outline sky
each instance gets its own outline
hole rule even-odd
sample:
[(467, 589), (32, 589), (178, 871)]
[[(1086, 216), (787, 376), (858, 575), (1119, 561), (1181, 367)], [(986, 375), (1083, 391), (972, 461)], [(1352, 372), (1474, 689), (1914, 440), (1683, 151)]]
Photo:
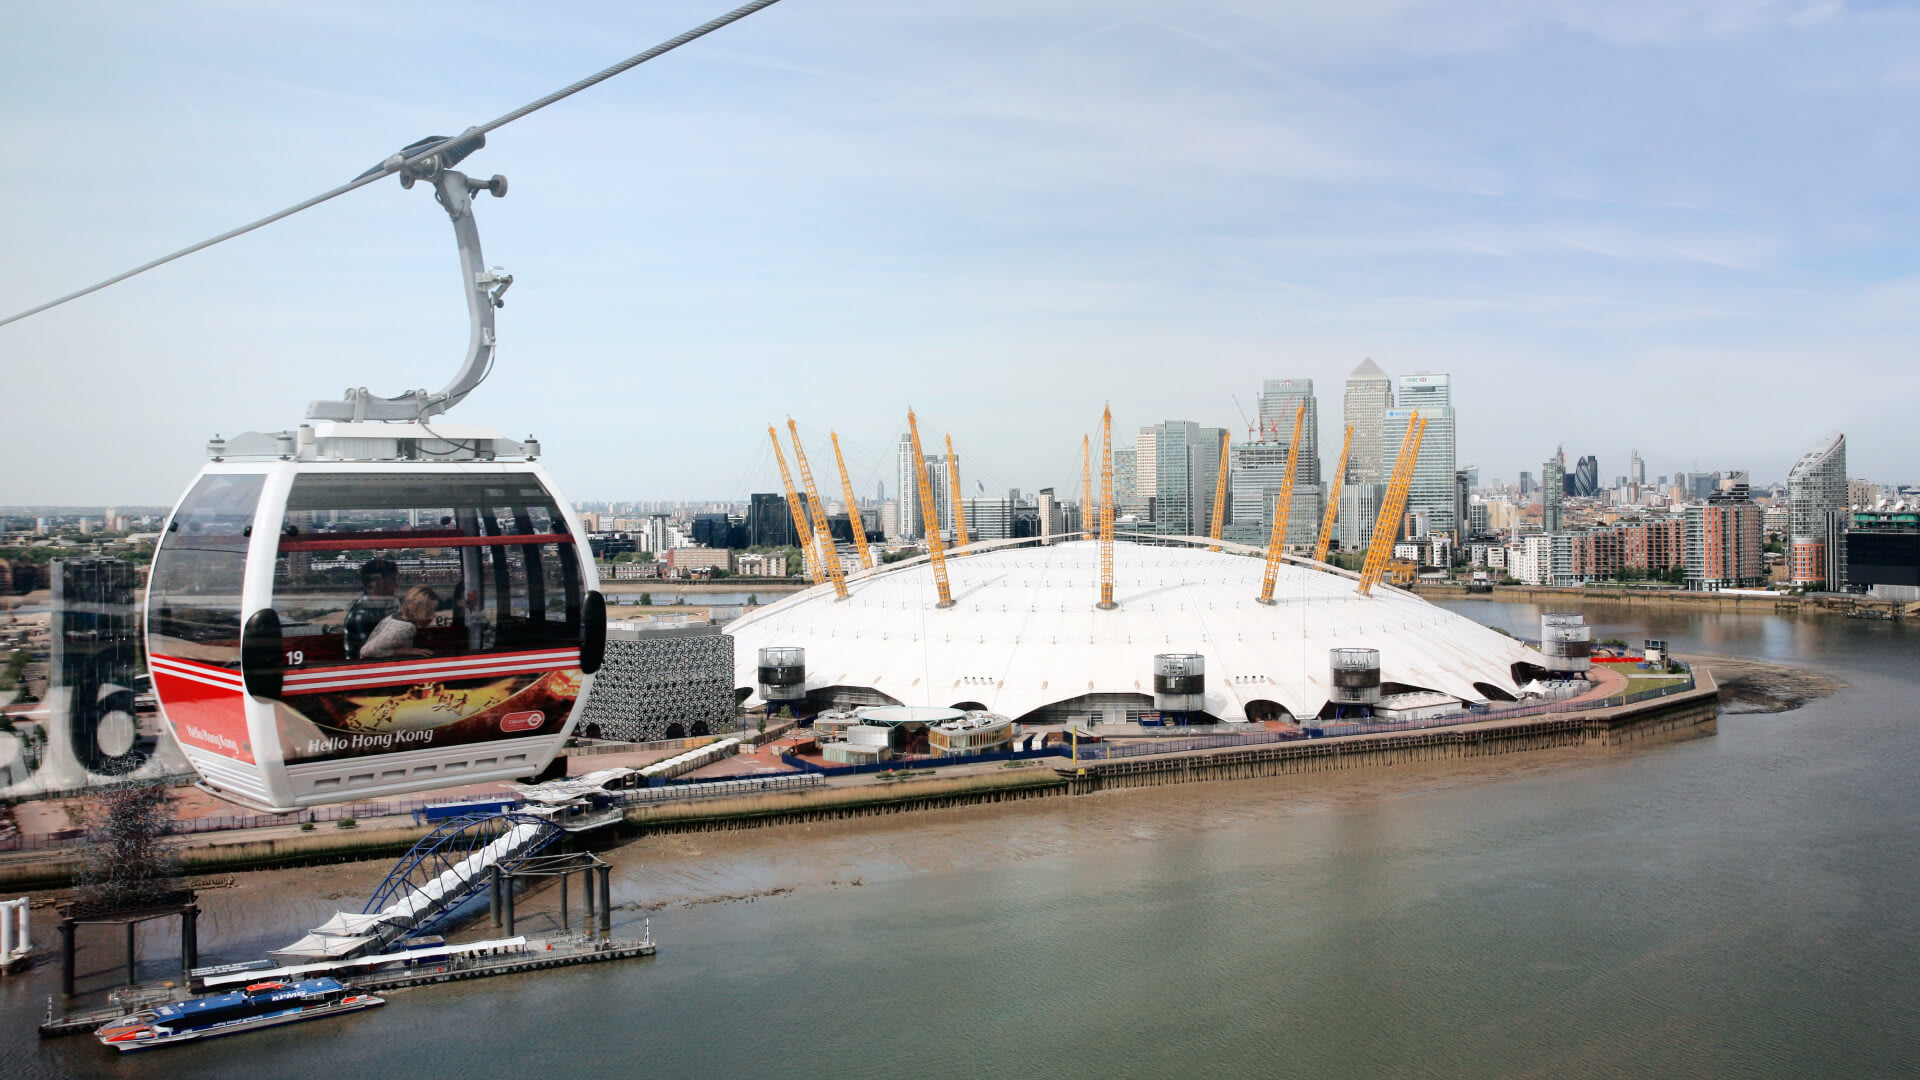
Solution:
[[(448, 418), (541, 438), (548, 467), (571, 499), (727, 499), (779, 488), (765, 427), (795, 418), (822, 478), (832, 477), (828, 429), (840, 432), (857, 490), (894, 489), (893, 447), (913, 406), (929, 443), (952, 433), (968, 487), (1076, 487), (1081, 442), (1110, 402), (1123, 447), (1139, 426), (1173, 418), (1238, 429), (1267, 377), (1315, 379), (1327, 469), (1338, 449), (1341, 382), (1367, 356), (1391, 373), (1453, 374), (1460, 464), (1509, 482), (1553, 453), (1597, 455), (1605, 482), (1639, 449), (1651, 474), (1744, 467), (1769, 482), (1831, 430), (1847, 433), (1851, 474), (1915, 483), (1920, 319), (1920, 11), (1904, 5), (1783, 0), (1361, 0), (1293, 3), (786, 0), (773, 8), (499, 131), (462, 168), (511, 178), (508, 197), (477, 200), (486, 258), (512, 273), (495, 374)], [(147, 4), (17, 4), (0, 43), (0, 315), (21, 309), (340, 184), (409, 142), (487, 120), (721, 12), (728, 0), (542, 4), (196, 0)], [(0, 332), (1, 504), (167, 504), (191, 481), (210, 435), (296, 426), (309, 402), (362, 384), (384, 395), (448, 382), (467, 342), (451, 229), (425, 189), (386, 181)]]

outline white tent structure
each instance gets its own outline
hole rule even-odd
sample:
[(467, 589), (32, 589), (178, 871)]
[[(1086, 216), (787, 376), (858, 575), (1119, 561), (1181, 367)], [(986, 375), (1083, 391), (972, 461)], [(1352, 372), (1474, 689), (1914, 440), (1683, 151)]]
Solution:
[(1362, 597), (1350, 572), (1295, 558), (1282, 564), (1272, 606), (1259, 603), (1263, 563), (1253, 549), (1228, 543), (1211, 553), (1204, 538), (1159, 538), (1157, 544), (1115, 542), (1115, 609), (1098, 610), (1099, 556), (1096, 542), (992, 542), (947, 561), (954, 606), (940, 609), (931, 564), (925, 559), (879, 567), (849, 577), (849, 598), (838, 601), (830, 584), (796, 594), (738, 619), (725, 631), (735, 637), (736, 687), (754, 688), (747, 705), (762, 704), (755, 681), (760, 647), (804, 646), (808, 692), (834, 688), (841, 700), (983, 708), (1020, 720), (1044, 709), (1092, 714), (1129, 695), (1152, 709), (1154, 656), (1161, 653), (1198, 653), (1206, 659), (1205, 712), (1228, 722), (1285, 711), (1296, 718), (1317, 716), (1330, 695), (1329, 650), (1337, 646), (1379, 649), (1382, 680), (1475, 702), (1518, 695), (1514, 664), (1540, 665), (1541, 655), (1516, 640), (1384, 584)]

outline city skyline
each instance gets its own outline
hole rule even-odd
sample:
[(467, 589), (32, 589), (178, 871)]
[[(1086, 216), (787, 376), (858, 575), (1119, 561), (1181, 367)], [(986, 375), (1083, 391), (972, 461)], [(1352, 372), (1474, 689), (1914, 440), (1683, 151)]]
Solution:
[[(1920, 738), (1920, 457), (1912, 450), (1920, 333), (1920, 0), (1388, 0), (1384, 2), (711, 0), (180, 2), (19, 5), (0, 38), (0, 446), (0, 878), (0, 1056), (30, 1078), (104, 1075), (108, 1057), (222, 1037), (228, 1068), (293, 1076), (474, 1069), (719, 1076), (1020, 1075), (1903, 1076), (1915, 1056)], [(790, 983), (812, 1004), (934, 1002), (881, 1023), (785, 1023)]]
[[(1124, 12), (927, 6), (901, 17), (846, 3), (768, 13), (497, 134), (469, 167), (510, 176), (513, 195), (479, 205), (487, 256), (518, 279), (501, 317), (498, 371), (451, 419), (539, 437), (568, 495), (688, 498), (759, 486), (755, 424), (790, 413), (872, 444), (889, 442), (909, 402), (966, 445), (962, 462), (1025, 486), (1074, 487), (1079, 439), (1110, 400), (1126, 430), (1172, 418), (1228, 427), (1265, 378), (1306, 377), (1333, 388), (1366, 356), (1391, 374), (1450, 371), (1458, 386), (1459, 461), (1505, 478), (1560, 444), (1598, 455), (1607, 480), (1637, 447), (1656, 473), (1737, 463), (1778, 479), (1822, 432), (1846, 429), (1857, 474), (1907, 479), (1902, 407), (1920, 388), (1909, 361), (1917, 225), (1900, 208), (1920, 142), (1902, 137), (1920, 81), (1909, 76), (1920, 20), (1901, 11), (1690, 4), (1662, 13), (1574, 3), (1546, 13), (1446, 13), (1417, 4), (1263, 19), (1219, 7), (1148, 4)], [(388, 6), (132, 9), (105, 23), (60, 7), (23, 10), (0, 49), (0, 115), (17, 163), (0, 204), (0, 304), (13, 311), (331, 186), (425, 133), (460, 129), (713, 14), (705, 4), (676, 0), (642, 10), (494, 11), (479, 20)], [(386, 183), (1, 332), (16, 441), (61, 449), (8, 478), (0, 500), (19, 503), (171, 502), (201, 463), (208, 437), (296, 425), (307, 401), (359, 384), (387, 394), (445, 381), (463, 340), (448, 229), (425, 194)], [(165, 186), (126, 198), (116, 169), (67, 169), (104, 145)], [(1814, 361), (1830, 384), (1874, 388), (1807, 403), (1786, 389)], [(390, 80), (427, 51), (446, 57), (454, 78)], [(1575, 92), (1617, 69), (1636, 72), (1630, 94)], [(133, 440), (78, 437), (106, 418), (138, 426)], [(1317, 437), (1334, 444), (1330, 396)], [(1024, 40), (1032, 53), (973, 45)]]

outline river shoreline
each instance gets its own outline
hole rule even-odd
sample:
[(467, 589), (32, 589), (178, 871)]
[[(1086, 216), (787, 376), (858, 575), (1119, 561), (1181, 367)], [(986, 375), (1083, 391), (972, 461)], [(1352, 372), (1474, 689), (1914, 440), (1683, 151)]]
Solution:
[(1707, 667), (1720, 687), (1723, 711), (1728, 714), (1788, 712), (1846, 688), (1847, 684), (1828, 675), (1806, 668), (1729, 657), (1681, 656), (1684, 661)]
[[(1167, 776), (1121, 778), (1107, 773), (1178, 772), (1182, 781), (1223, 782), (1246, 776), (1296, 772), (1338, 773), (1343, 778), (1370, 767), (1405, 767), (1409, 760), (1485, 754), (1476, 747), (1436, 745), (1405, 746), (1375, 762), (1366, 751), (1371, 735), (1307, 747), (1296, 744), (1180, 755), (1177, 761), (1137, 761), (1121, 771), (1093, 763), (1077, 781), (1070, 778), (1071, 768), (1031, 766), (922, 776), (888, 785), (822, 789), (808, 793), (755, 796), (685, 805), (671, 803), (633, 808), (620, 828), (622, 843), (647, 834), (773, 828), (835, 820), (936, 812), (969, 804), (1019, 802), (1087, 793), (1104, 786), (1170, 783)], [(427, 830), (402, 820), (365, 822), (356, 830), (215, 834), (181, 847), (181, 862), (189, 875), (252, 873), (299, 866), (383, 862), (408, 850)], [(1689, 657), (1706, 671), (1723, 710), (1731, 714), (1787, 711), (1845, 687), (1840, 681), (1802, 668), (1730, 657)], [(70, 851), (43, 858), (13, 856), (0, 864), (0, 888), (21, 891), (63, 891), (77, 855)], [(1527, 752), (1593, 737), (1570, 730), (1525, 736)], [(1470, 723), (1450, 730), (1488, 735), (1489, 727)], [(1697, 717), (1661, 727), (1683, 728), (1712, 723)], [(1628, 708), (1665, 710), (1658, 701)], [(1230, 767), (1218, 759), (1222, 753), (1241, 760)], [(1418, 733), (1393, 737), (1403, 743)], [(1273, 757), (1303, 760), (1262, 761)]]
[(1463, 583), (1415, 583), (1408, 587), (1411, 592), (1430, 600), (1466, 599), (1559, 606), (1599, 602), (1634, 608), (1679, 611), (1717, 610), (1745, 614), (1818, 614), (1844, 618), (1856, 612), (1866, 617), (1898, 622), (1920, 616), (1920, 604), (1858, 596), (1769, 594), (1620, 587), (1567, 587), (1499, 585), (1488, 591), (1475, 591)]
[[(1115, 785), (1081, 785), (1080, 797), (1058, 798), (1074, 792), (1066, 770), (1029, 768), (973, 776), (931, 777), (884, 788), (831, 789), (811, 803), (795, 797), (750, 800), (756, 805), (646, 808), (630, 816), (617, 839), (590, 845), (610, 860), (676, 843), (691, 849), (712, 846), (714, 836), (757, 833), (785, 842), (822, 833), (884, 836), (928, 822), (987, 815), (995, 819), (1045, 818), (1067, 803), (1117, 807)], [(1242, 779), (1225, 772), (1194, 776), (1202, 782), (1181, 784), (1187, 790), (1233, 789), (1244, 792), (1268, 786), (1297, 798), (1345, 800), (1392, 792), (1404, 780), (1419, 786), (1431, 778), (1446, 777), (1455, 783), (1580, 762), (1604, 761), (1618, 749), (1575, 749), (1564, 739), (1494, 756), (1403, 754), (1371, 764), (1359, 763), (1349, 746), (1347, 763), (1329, 767), (1300, 766), (1257, 779)], [(250, 869), (242, 852), (230, 861), (192, 860), (189, 874), (222, 890), (256, 891), (246, 883), (309, 879), (316, 872), (335, 884), (327, 894), (344, 898), (337, 885), (369, 875), (376, 883), (393, 855), (408, 848), (419, 830), (393, 829), (340, 838), (339, 850), (319, 848), (335, 837), (300, 836), (317, 849), (307, 856), (290, 850), (253, 856), (268, 865)], [(1738, 658), (1693, 657), (1720, 686), (1726, 713), (1785, 712), (1845, 687), (1843, 682), (1801, 668)], [(40, 905), (65, 898), (70, 891), (47, 880), (19, 882)], [(1699, 719), (1663, 729), (1636, 746), (1689, 737)], [(1189, 766), (1206, 767), (1206, 756), (1182, 755)], [(698, 835), (699, 841), (670, 839)]]

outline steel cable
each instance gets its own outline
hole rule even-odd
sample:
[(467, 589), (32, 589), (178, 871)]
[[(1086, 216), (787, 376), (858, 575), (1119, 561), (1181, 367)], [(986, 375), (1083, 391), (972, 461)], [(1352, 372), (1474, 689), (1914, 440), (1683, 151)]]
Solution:
[(88, 295), (165, 264), (278, 221), (395, 174), (411, 162), (430, 157), (455, 144), (492, 131), (779, 2), (775, 0), (754, 0), (748, 3), (486, 123), (407, 154), (396, 154), (352, 181), (257, 220), (163, 256), (76, 291), (0, 319), (1, 327)]

